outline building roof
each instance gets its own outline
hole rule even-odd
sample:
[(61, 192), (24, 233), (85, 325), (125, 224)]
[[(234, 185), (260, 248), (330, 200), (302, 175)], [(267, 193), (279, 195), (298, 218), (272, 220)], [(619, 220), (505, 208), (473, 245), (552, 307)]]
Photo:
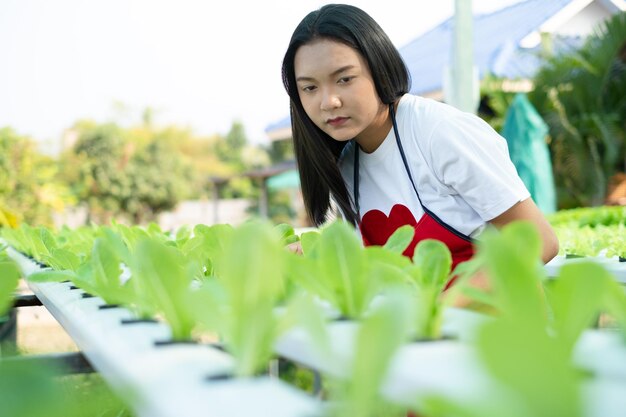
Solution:
[[(573, 1), (571, 0), (527, 0), (488, 14), (474, 15), (474, 60), (481, 79), (488, 73), (507, 78), (529, 77), (538, 65), (531, 51), (520, 50), (520, 41), (536, 30), (544, 23)], [(450, 18), (438, 26), (399, 49), (406, 63), (412, 78), (412, 94), (422, 94), (441, 90), (444, 67), (449, 63), (452, 46), (454, 19)]]
[(272, 123), (265, 128), (265, 132), (267, 133), (271, 140), (281, 139), (291, 136), (291, 121), (290, 116), (287, 116), (273, 123)]

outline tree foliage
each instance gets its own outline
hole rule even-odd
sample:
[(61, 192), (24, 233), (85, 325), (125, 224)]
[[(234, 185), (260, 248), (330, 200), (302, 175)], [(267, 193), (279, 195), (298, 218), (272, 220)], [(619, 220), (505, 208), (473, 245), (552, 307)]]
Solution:
[(549, 125), (555, 177), (560, 205), (564, 207), (603, 204), (606, 194), (608, 178), (618, 171), (624, 171), (626, 130), (626, 13), (620, 13), (607, 21), (590, 36), (581, 48), (570, 53), (551, 57), (535, 77), (535, 91), (530, 95), (530, 99)]
[(200, 198), (210, 195), (210, 177), (233, 178), (221, 191), (222, 196), (237, 197), (251, 197), (255, 195), (254, 184), (248, 179), (237, 176), (247, 170), (267, 165), (269, 161), (266, 151), (247, 145), (243, 124), (235, 122), (227, 136), (199, 137), (189, 129), (173, 126), (158, 128), (153, 125), (151, 113), (147, 111), (143, 116), (143, 124), (126, 129), (114, 124), (99, 124), (88, 121), (77, 122), (73, 128), (77, 140), (62, 157), (64, 179), (70, 184), (78, 199), (87, 205), (91, 220), (105, 222), (114, 217), (122, 216), (136, 223), (154, 220), (159, 213), (174, 208), (178, 202), (185, 198)]
[(270, 162), (267, 151), (248, 144), (243, 125), (235, 121), (227, 135), (198, 136), (188, 128), (176, 126), (156, 127), (152, 109), (147, 109), (142, 116), (141, 122), (132, 127), (123, 127), (114, 123), (101, 124), (90, 120), (79, 120), (63, 136), (63, 151), (57, 159), (39, 154), (35, 141), (19, 135), (9, 128), (0, 129), (0, 225), (13, 225), (22, 220), (32, 224), (52, 224), (52, 210), (61, 210), (66, 205), (79, 203), (87, 208), (89, 221), (105, 223), (114, 218), (137, 223), (152, 221), (162, 212), (173, 209), (183, 198), (197, 199), (212, 196), (212, 176), (229, 180), (219, 189), (222, 197), (254, 198), (258, 195), (257, 184), (242, 175), (247, 171), (267, 166)]
[(125, 216), (137, 223), (153, 220), (160, 212), (173, 208), (183, 198), (189, 194), (189, 186), (193, 181), (192, 169), (171, 144), (150, 132), (126, 131), (113, 124), (97, 125), (81, 124), (76, 144), (63, 157), (63, 163), (67, 170), (66, 179), (73, 184), (74, 191), (79, 199), (87, 204), (91, 220), (103, 222), (115, 216)]
[(37, 151), (35, 143), (28, 137), (19, 135), (10, 128), (1, 128), (0, 133), (0, 207), (11, 217), (33, 224), (52, 224), (52, 212), (61, 210), (71, 199), (68, 189), (57, 179), (58, 167), (55, 161), (50, 157), (41, 154)]

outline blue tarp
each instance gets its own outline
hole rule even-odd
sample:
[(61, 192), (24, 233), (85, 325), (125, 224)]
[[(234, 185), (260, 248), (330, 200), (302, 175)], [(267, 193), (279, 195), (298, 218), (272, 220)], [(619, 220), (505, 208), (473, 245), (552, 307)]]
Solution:
[(267, 187), (270, 189), (275, 190), (295, 188), (300, 188), (300, 183), (299, 176), (297, 170), (289, 170), (277, 175), (270, 177), (267, 181)]

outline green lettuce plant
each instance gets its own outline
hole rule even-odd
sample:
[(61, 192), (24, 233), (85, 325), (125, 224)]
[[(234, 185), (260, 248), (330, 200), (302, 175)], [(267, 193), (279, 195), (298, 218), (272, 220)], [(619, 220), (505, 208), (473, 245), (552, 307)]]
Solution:
[(120, 266), (121, 260), (112, 246), (110, 235), (109, 238), (96, 238), (88, 258), (81, 263), (77, 255), (65, 250), (56, 250), (50, 256), (52, 268), (60, 268), (56, 270), (45, 270), (30, 275), (27, 279), (32, 282), (58, 282), (66, 280), (70, 280), (78, 287), (93, 295), (99, 296), (109, 304), (123, 304), (128, 305), (135, 300), (136, 296), (132, 287), (120, 279), (122, 271)]
[(452, 261), (451, 253), (445, 244), (436, 240), (428, 239), (422, 241), (416, 246), (412, 264), (406, 270), (411, 278), (411, 285), (412, 293), (415, 298), (415, 311), (414, 316), (415, 334), (418, 339), (440, 339), (443, 314), (447, 304), (442, 298), (442, 294), (450, 276)]
[(4, 316), (12, 305), (14, 297), (14, 293), (17, 287), (20, 276), (20, 273), (16, 264), (6, 256), (3, 248), (0, 252), (0, 317)]
[(572, 363), (572, 351), (584, 330), (590, 327), (600, 312), (609, 311), (623, 319), (626, 306), (626, 295), (610, 274), (599, 264), (584, 262), (564, 266), (555, 281), (544, 290), (545, 276), (540, 262), (541, 242), (538, 232), (531, 223), (515, 222), (496, 232), (486, 234), (481, 240), (477, 256), (486, 268), (492, 287), (488, 296), (498, 312), (494, 319), (486, 322), (477, 335), (476, 350), (485, 369), (501, 386), (497, 396), (492, 395), (470, 404), (461, 404), (450, 398), (440, 396), (427, 399), (421, 411), (428, 415), (539, 417), (560, 416), (582, 416), (585, 409), (582, 387), (584, 375)]
[(156, 239), (152, 238), (139, 241), (134, 251), (134, 256), (130, 268), (133, 277), (129, 280), (134, 290), (134, 295), (142, 294), (140, 309), (144, 313), (153, 312), (162, 315), (164, 319), (171, 327), (173, 340), (180, 340), (191, 339), (192, 332), (196, 324), (196, 319), (193, 313), (193, 307), (190, 303), (192, 290), (191, 285), (192, 279), (191, 268), (180, 250)]
[(576, 343), (584, 331), (593, 325), (601, 313), (609, 313), (622, 322), (626, 308), (626, 294), (611, 274), (599, 264), (587, 262), (574, 265), (564, 265), (554, 283), (547, 288), (546, 292), (550, 313), (549, 327), (552, 333), (558, 340), (563, 350), (563, 355), (569, 358)]
[(232, 238), (233, 230), (232, 226), (225, 224), (218, 224), (212, 226), (200, 225), (196, 225), (193, 230), (193, 236), (183, 244), (180, 248), (190, 262), (194, 262), (197, 269), (195, 275), (202, 280), (205, 277), (214, 277), (219, 274), (219, 260), (222, 259), (225, 248), (229, 245)]
[(299, 241), (299, 236), (295, 232), (294, 228), (290, 224), (282, 223), (275, 226), (276, 229), (280, 235), (280, 238), (283, 245), (288, 245), (295, 242)]
[(248, 376), (256, 374), (265, 366), (272, 355), (273, 347), (276, 339), (284, 328), (275, 310), (278, 303), (284, 296), (286, 288), (286, 276), (285, 272), (286, 258), (289, 254), (285, 249), (276, 230), (266, 223), (250, 222), (233, 229), (230, 238), (225, 246), (218, 251), (220, 255), (212, 258), (215, 274), (214, 279), (205, 282), (196, 295), (205, 303), (195, 304), (206, 311), (206, 315), (197, 318), (207, 328), (216, 331), (220, 336), (228, 352), (232, 354), (236, 360), (235, 373), (239, 376)]
[(393, 405), (382, 397), (381, 388), (388, 373), (391, 362), (395, 354), (408, 337), (412, 327), (411, 318), (412, 305), (414, 301), (404, 289), (395, 289), (388, 292), (383, 301), (376, 306), (361, 320), (356, 339), (353, 359), (349, 376), (344, 379), (333, 380), (329, 385), (330, 393), (329, 416), (375, 417), (386, 416), (405, 416), (408, 411)]
[(418, 339), (438, 339), (441, 335), (442, 314), (446, 304), (441, 301), (441, 295), (450, 277), (452, 261), (449, 249), (441, 242), (434, 240), (424, 240), (417, 245), (412, 260), (401, 255), (414, 238), (414, 227), (404, 226), (395, 231), (383, 247), (375, 246), (363, 247), (356, 234), (351, 228), (343, 223), (338, 222), (318, 233), (311, 232), (303, 234), (301, 238), (304, 256), (292, 258), (293, 277), (305, 288), (335, 306), (347, 318), (360, 318), (366, 312), (375, 296), (385, 293), (385, 287), (403, 284), (406, 291), (416, 299), (416, 308), (413, 313), (414, 333)]
[(21, 224), (20, 227), (14, 229), (8, 228), (2, 228), (2, 237), (12, 246), (17, 250), (39, 261), (41, 261), (44, 255), (48, 255), (49, 252), (44, 243), (44, 240), (48, 240), (49, 233), (45, 227), (34, 228), (26, 224)]
[(409, 260), (401, 255), (400, 249), (404, 250), (410, 241), (407, 237), (407, 228), (397, 232), (397, 236), (393, 237), (388, 248), (376, 247), (364, 248), (359, 238), (353, 229), (345, 223), (338, 221), (323, 229), (321, 233), (311, 232), (302, 234), (301, 239), (304, 257), (292, 256), (290, 262), (290, 275), (299, 285), (328, 302), (347, 318), (361, 318), (376, 295), (381, 293), (386, 283), (409, 280), (401, 270), (410, 264)]

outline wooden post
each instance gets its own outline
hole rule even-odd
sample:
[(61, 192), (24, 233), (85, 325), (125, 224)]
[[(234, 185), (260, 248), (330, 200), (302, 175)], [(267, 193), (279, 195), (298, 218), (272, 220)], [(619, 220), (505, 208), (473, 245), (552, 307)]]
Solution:
[(219, 209), (219, 186), (217, 182), (214, 182), (213, 185), (212, 193), (213, 209), (213, 224), (218, 224), (219, 220), (218, 207)]
[(265, 177), (260, 178), (261, 184), (261, 191), (259, 205), (259, 214), (261, 218), (266, 219), (269, 217), (269, 210), (268, 206), (269, 204), (268, 197), (267, 178)]

